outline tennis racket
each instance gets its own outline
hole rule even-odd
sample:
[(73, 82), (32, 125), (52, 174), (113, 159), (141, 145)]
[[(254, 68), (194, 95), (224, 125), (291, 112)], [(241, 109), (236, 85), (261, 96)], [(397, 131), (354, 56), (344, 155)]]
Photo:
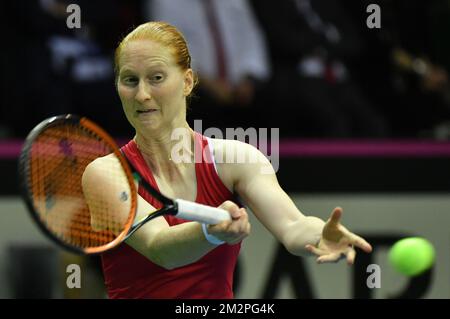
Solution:
[[(41, 122), (27, 135), (19, 160), (19, 176), (23, 197), (34, 220), (47, 236), (66, 249), (83, 254), (95, 254), (104, 252), (117, 246), (147, 222), (165, 214), (188, 220), (209, 224), (215, 224), (231, 219), (227, 211), (185, 200), (168, 198), (146, 182), (124, 155), (110, 136), (94, 122), (84, 117), (69, 114), (49, 118)], [(97, 185), (103, 190), (113, 189), (120, 190), (117, 194), (120, 204), (114, 205), (105, 200), (103, 196), (89, 196), (82, 184), (83, 175), (88, 165), (99, 159), (114, 162), (114, 170), (109, 166), (107, 182)], [(137, 185), (141, 185), (149, 194), (162, 204), (162, 208), (150, 213), (142, 219), (135, 221), (138, 201)], [(96, 223), (101, 223), (102, 227), (93, 225), (94, 210)]]

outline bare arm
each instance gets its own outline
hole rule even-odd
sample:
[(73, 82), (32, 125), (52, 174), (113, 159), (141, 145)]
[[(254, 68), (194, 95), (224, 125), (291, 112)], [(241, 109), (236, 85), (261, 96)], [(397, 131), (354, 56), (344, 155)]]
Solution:
[[(339, 221), (342, 212), (342, 208), (336, 208), (327, 222), (313, 216), (305, 216), (295, 205), (290, 198), (281, 188), (270, 163), (263, 154), (250, 145), (235, 141), (227, 141), (223, 144), (230, 143), (236, 144), (234, 150), (238, 153), (243, 153), (247, 155), (247, 161), (243, 163), (221, 165), (221, 173), (232, 182), (234, 188), (237, 192), (246, 202), (260, 221), (292, 254), (302, 256), (312, 254), (319, 256), (318, 261), (333, 261), (341, 257), (341, 253), (346, 255), (350, 264), (354, 259), (353, 244), (367, 251), (371, 249), (370, 245), (363, 239), (351, 233), (342, 226)], [(230, 153), (225, 147), (221, 147), (221, 152)]]
[[(302, 214), (289, 197), (280, 186), (270, 163), (263, 154), (251, 146), (240, 142), (234, 142), (236, 147), (236, 152), (242, 153), (246, 153), (246, 163), (230, 164), (225, 164), (232, 173), (232, 178), (234, 183), (233, 187), (248, 205), (258, 219), (286, 248), (290, 252), (296, 255), (302, 255), (307, 254), (305, 247), (308, 244), (317, 244), (321, 237), (322, 231), (325, 223), (319, 218)], [(228, 153), (232, 149), (224, 150)]]
[[(158, 217), (145, 224), (125, 242), (150, 260), (160, 266), (169, 269), (183, 266), (195, 262), (217, 246), (206, 241), (200, 224), (196, 222), (189, 222), (174, 226), (169, 226), (164, 217)], [(120, 194), (129, 188), (125, 177), (116, 176), (112, 173), (121, 170), (116, 158), (110, 155), (96, 160), (85, 169), (82, 181), (83, 190), (91, 212), (91, 224), (96, 231), (108, 228), (107, 220), (96, 213), (96, 204), (100, 201), (107, 204), (111, 213), (108, 219), (125, 220), (129, 213), (129, 204), (120, 199)], [(156, 209), (138, 195), (137, 215), (136, 219), (143, 218)], [(226, 203), (220, 207), (227, 210), (232, 214), (242, 214), (235, 208)], [(236, 238), (236, 234), (229, 236), (222, 236), (224, 241), (233, 242)], [(224, 229), (235, 221), (218, 224)]]

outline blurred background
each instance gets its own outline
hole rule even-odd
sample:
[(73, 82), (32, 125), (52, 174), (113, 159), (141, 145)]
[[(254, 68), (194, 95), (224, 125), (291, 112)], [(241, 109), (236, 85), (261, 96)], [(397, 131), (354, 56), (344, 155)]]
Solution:
[[(82, 0), (16, 0), (1, 2), (0, 18), (4, 23), (4, 45), (0, 53), (1, 72), (0, 123), (0, 170), (3, 181), (0, 186), (0, 298), (106, 298), (99, 257), (83, 257), (63, 252), (43, 236), (32, 222), (20, 197), (17, 182), (17, 158), (24, 139), (30, 130), (45, 117), (73, 112), (91, 118), (124, 142), (134, 134), (124, 116), (114, 83), (113, 60), (114, 50), (121, 38), (138, 25), (149, 20), (164, 20), (177, 26), (186, 37), (200, 82), (189, 104), (188, 119), (191, 124), (201, 118), (203, 128), (279, 128), (279, 181), (304, 213), (326, 218), (336, 205), (344, 207), (344, 224), (367, 239), (376, 247), (373, 255), (357, 255), (357, 263), (352, 269), (343, 264), (316, 266), (313, 261), (289, 256), (255, 219), (253, 234), (245, 241), (236, 273), (236, 298), (450, 298), (450, 171), (448, 167), (450, 156), (450, 0), (386, 0), (378, 1), (352, 0)], [(413, 235), (426, 237), (436, 246), (438, 260), (432, 270), (412, 280), (395, 273), (386, 261), (387, 250), (397, 239)], [(382, 271), (381, 289), (369, 289), (366, 284), (368, 264), (380, 264)], [(82, 287), (69, 289), (66, 284), (68, 264), (80, 264), (82, 275)], [(67, 6), (74, 3), (81, 9), (81, 28), (69, 28)], [(379, 28), (368, 27), (377, 19), (366, 10), (372, 2), (379, 6)]]

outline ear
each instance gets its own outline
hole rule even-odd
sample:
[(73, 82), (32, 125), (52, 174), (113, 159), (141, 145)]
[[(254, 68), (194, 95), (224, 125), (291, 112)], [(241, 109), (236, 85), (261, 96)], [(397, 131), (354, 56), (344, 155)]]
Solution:
[(184, 80), (184, 89), (183, 93), (185, 97), (189, 96), (191, 93), (193, 89), (194, 83), (194, 75), (192, 69), (188, 69), (185, 71)]

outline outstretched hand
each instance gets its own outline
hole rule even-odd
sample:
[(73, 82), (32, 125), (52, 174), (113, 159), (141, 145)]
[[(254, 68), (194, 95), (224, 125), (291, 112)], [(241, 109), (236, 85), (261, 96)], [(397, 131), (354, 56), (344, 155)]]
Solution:
[(346, 229), (340, 222), (343, 210), (339, 207), (336, 207), (331, 214), (323, 229), (321, 238), (317, 246), (307, 245), (304, 247), (310, 252), (317, 256), (317, 263), (336, 262), (341, 259), (346, 258), (348, 264), (352, 265), (354, 262), (356, 254), (354, 247), (357, 247), (368, 253), (372, 251), (371, 245), (364, 239)]

